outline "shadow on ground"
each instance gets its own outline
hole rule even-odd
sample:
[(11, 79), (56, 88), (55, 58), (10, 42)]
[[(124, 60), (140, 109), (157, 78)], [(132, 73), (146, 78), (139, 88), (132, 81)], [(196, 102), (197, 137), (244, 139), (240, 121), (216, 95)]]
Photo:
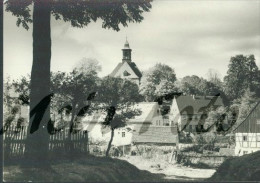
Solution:
[(49, 166), (41, 167), (27, 167), (23, 165), (27, 161), (23, 160), (19, 160), (7, 162), (4, 162), (4, 181), (10, 182), (23, 181), (30, 181), (34, 182), (38, 181), (45, 182), (164, 182), (169, 180), (165, 179), (165, 174), (155, 174), (145, 170), (140, 170), (136, 167), (126, 161), (115, 159), (102, 157), (88, 156), (85, 157), (80, 157), (72, 159), (65, 159), (54, 160), (50, 162)]

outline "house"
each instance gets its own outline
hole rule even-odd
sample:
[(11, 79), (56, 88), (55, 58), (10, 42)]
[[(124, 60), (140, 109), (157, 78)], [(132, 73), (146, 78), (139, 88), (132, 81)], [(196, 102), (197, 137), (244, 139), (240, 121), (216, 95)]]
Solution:
[[(128, 145), (132, 144), (138, 135), (142, 135), (144, 131), (148, 134), (149, 133), (153, 133), (154, 129), (158, 127), (164, 127), (162, 116), (160, 112), (160, 108), (157, 102), (142, 102), (135, 105), (134, 104), (134, 108), (140, 110), (141, 114), (133, 118), (128, 120), (125, 127), (116, 129), (114, 133), (114, 138), (112, 144), (115, 146), (119, 146)], [(95, 112), (94, 114), (85, 116), (82, 120), (83, 122), (84, 130), (87, 130), (89, 133), (89, 138), (93, 141), (109, 141), (111, 135), (109, 128), (105, 128), (102, 124), (107, 114), (99, 112)], [(160, 140), (162, 137), (160, 134), (158, 137)], [(147, 127), (148, 131), (143, 129)]]
[(176, 127), (170, 126), (164, 122), (163, 116), (162, 116), (160, 107), (157, 102), (143, 102), (145, 103), (140, 103), (136, 106), (142, 109), (142, 114), (139, 116), (134, 117), (136, 118), (128, 120), (128, 125), (132, 125), (133, 126), (132, 135), (132, 144), (152, 144), (171, 145), (176, 144), (178, 140), (178, 136), (177, 129)]
[(132, 81), (138, 85), (140, 84), (140, 82), (142, 75), (141, 71), (138, 69), (137, 65), (133, 62), (132, 61), (131, 56), (132, 48), (131, 50), (128, 42), (127, 39), (122, 50), (123, 54), (122, 62), (119, 63), (115, 68), (110, 75), (112, 77), (119, 77), (124, 79), (128, 79), (131, 81)]
[(135, 125), (133, 131), (132, 142), (134, 145), (141, 144), (147, 144), (166, 145), (172, 145), (176, 146), (178, 143), (178, 134), (177, 127), (171, 126), (157, 126), (149, 125), (145, 124), (147, 125)]
[(258, 102), (243, 122), (235, 129), (234, 129), (236, 145), (235, 143), (235, 155), (239, 156), (250, 153), (260, 150), (260, 102)]
[(220, 96), (189, 96), (179, 95), (181, 96), (177, 96), (173, 97), (172, 101), (168, 105), (170, 106), (168, 114), (165, 115), (168, 119), (171, 126), (177, 124), (179, 128), (180, 129), (186, 131), (193, 132), (202, 130), (206, 117), (207, 119), (207, 114), (210, 110), (215, 109), (221, 106), (224, 106), (223, 102)]

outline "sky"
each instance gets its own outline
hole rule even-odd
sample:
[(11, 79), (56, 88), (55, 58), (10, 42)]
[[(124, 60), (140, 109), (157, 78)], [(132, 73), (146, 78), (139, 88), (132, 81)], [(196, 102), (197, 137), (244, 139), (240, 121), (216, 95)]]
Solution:
[[(51, 25), (52, 51), (51, 66), (51, 71), (61, 71), (70, 72), (73, 68), (83, 57), (97, 59), (102, 66), (102, 70), (99, 75), (104, 76), (110, 74), (117, 64), (122, 61), (122, 49), (125, 42), (126, 35), (132, 51), (132, 60), (142, 72), (159, 63), (166, 64), (174, 68), (177, 77), (181, 78), (188, 75), (197, 75), (201, 77), (206, 77), (208, 70), (211, 69), (217, 70), (221, 77), (225, 77), (228, 67), (229, 61), (231, 57), (239, 54), (249, 55), (254, 53), (257, 65), (260, 69), (260, 0), (245, 1), (241, 0), (225, 1), (220, 0), (216, 1), (210, 0), (191, 1), (187, 0), (155, 0), (152, 4), (152, 9), (148, 12), (143, 14), (144, 20), (140, 23), (132, 23), (125, 27), (120, 26), (121, 30), (118, 32), (106, 29), (102, 29), (100, 21), (93, 23), (82, 29), (71, 27), (69, 23), (65, 23), (62, 21), (56, 21), (52, 16)], [(24, 28), (16, 26), (16, 18), (10, 12), (4, 12), (4, 77), (10, 76), (13, 80), (30, 73), (32, 64), (32, 25), (27, 32)]]

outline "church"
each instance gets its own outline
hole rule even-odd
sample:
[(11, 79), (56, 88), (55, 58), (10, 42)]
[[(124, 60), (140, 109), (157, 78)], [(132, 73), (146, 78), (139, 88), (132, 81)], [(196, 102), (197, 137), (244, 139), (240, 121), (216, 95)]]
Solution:
[(128, 79), (132, 81), (138, 85), (140, 85), (140, 82), (142, 75), (141, 71), (138, 68), (134, 62), (132, 62), (131, 56), (132, 48), (131, 50), (128, 42), (126, 38), (126, 41), (122, 50), (123, 55), (122, 62), (119, 63), (109, 76), (114, 77), (119, 77), (124, 79)]

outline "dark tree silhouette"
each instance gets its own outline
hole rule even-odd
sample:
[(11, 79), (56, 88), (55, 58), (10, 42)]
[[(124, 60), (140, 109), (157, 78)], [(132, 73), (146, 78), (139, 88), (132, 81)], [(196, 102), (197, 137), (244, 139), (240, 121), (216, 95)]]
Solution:
[[(91, 22), (100, 19), (103, 21), (102, 26), (104, 28), (111, 28), (116, 31), (120, 30), (119, 25), (126, 26), (131, 22), (141, 22), (143, 19), (142, 13), (148, 11), (151, 7), (151, 0), (134, 0), (130, 1), (126, 0), (106, 0), (102, 1), (90, 0), (71, 0), (67, 1), (61, 0), (10, 0), (5, 2), (6, 10), (10, 12), (17, 17), (17, 26), (22, 25), (25, 29), (29, 29), (28, 23), (33, 23), (33, 63), (31, 73), (30, 113), (30, 135), (28, 136), (27, 155), (30, 154), (30, 158), (38, 156), (42, 159), (46, 155), (48, 148), (48, 134), (45, 126), (50, 122), (50, 107), (49, 103), (51, 99), (50, 88), (50, 74), (51, 52), (51, 28), (50, 24), (51, 20), (51, 14), (54, 15), (55, 19), (62, 19), (66, 22), (70, 22), (72, 26), (81, 28), (88, 25)], [(31, 18), (30, 9), (31, 4), (33, 7), (33, 14)], [(37, 143), (35, 143), (35, 139), (37, 139)]]

